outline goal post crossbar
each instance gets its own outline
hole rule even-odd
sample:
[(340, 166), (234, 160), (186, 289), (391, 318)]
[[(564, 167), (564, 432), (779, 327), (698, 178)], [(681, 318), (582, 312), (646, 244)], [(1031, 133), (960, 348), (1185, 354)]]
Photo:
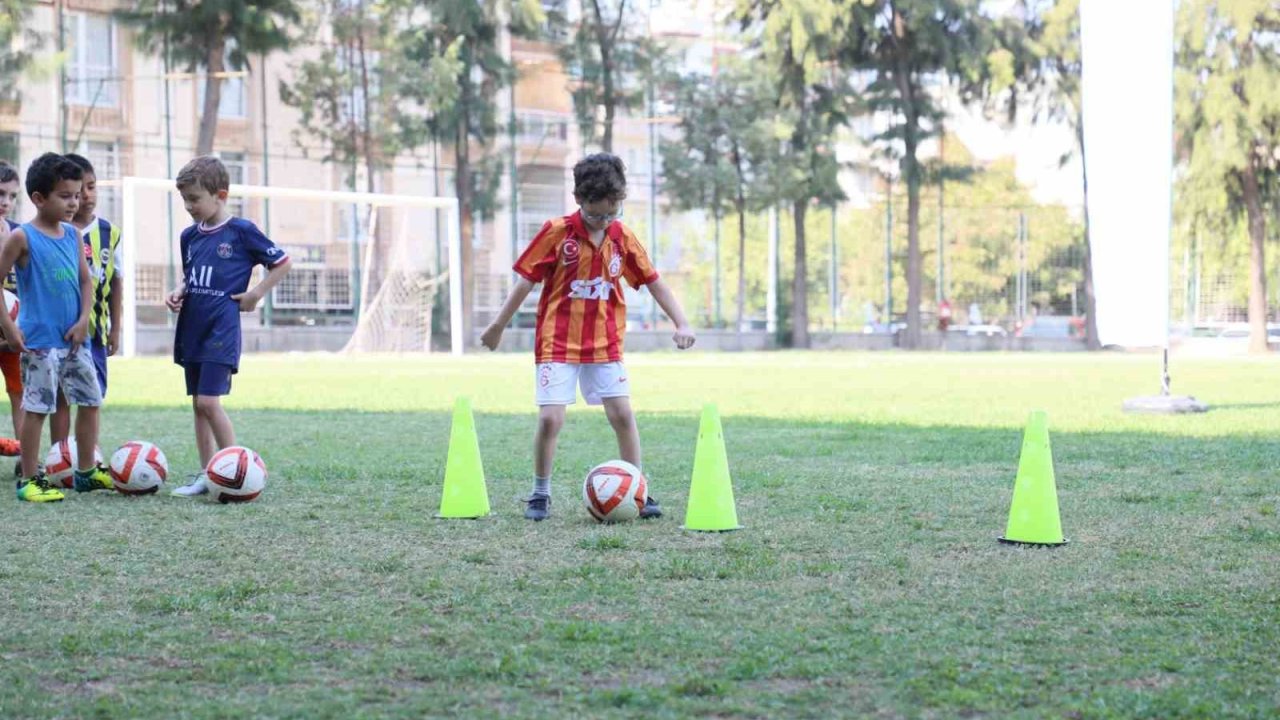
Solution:
[[(353, 192), (232, 184), (228, 195), (247, 198), (283, 199), (390, 207), (427, 208), (445, 211), (449, 269), (451, 354), (462, 355), (464, 347), (462, 332), (462, 284), (453, 272), (461, 263), (461, 244), (459, 206), (456, 198), (359, 192)], [(138, 203), (138, 189), (155, 189), (173, 192), (175, 188), (173, 179), (135, 177), (129, 176), (120, 179), (122, 202), (122, 233), (127, 240), (138, 237), (140, 214)], [(137, 312), (136, 289), (137, 252), (123, 252), (124, 287), (122, 351), (125, 356), (137, 355)], [(166, 242), (177, 242), (172, 237)]]

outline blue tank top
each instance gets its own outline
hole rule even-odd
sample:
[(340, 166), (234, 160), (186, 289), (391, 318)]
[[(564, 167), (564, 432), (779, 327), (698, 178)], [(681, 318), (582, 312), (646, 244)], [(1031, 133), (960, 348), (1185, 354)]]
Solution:
[(79, 276), (79, 264), (84, 250), (79, 234), (72, 225), (65, 223), (59, 225), (64, 231), (62, 238), (50, 238), (29, 223), (21, 225), (28, 243), (29, 252), (26, 266), (17, 265), (18, 295), (20, 300), (18, 323), (29, 349), (68, 348), (69, 343), (64, 336), (79, 318), (81, 298)]

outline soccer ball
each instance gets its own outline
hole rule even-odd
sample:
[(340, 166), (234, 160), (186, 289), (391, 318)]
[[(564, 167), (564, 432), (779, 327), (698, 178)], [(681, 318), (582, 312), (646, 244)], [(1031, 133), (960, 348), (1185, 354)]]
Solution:
[(143, 441), (130, 441), (119, 447), (112, 455), (109, 468), (116, 490), (126, 495), (138, 495), (155, 493), (167, 478), (168, 466), (166, 457), (158, 447), (151, 443)]
[(598, 522), (609, 523), (628, 521), (637, 518), (647, 499), (646, 481), (641, 471), (630, 463), (620, 460), (611, 460), (592, 468), (586, 476), (583, 489), (583, 500), (588, 511)]
[(264, 489), (267, 473), (265, 464), (257, 453), (245, 447), (233, 446), (218, 451), (211, 459), (206, 468), (210, 499), (222, 503), (249, 502), (258, 497)]
[(16, 321), (19, 313), (19, 298), (12, 292), (6, 289), (3, 292), (4, 302), (7, 309), (12, 320)]
[[(45, 467), (46, 477), (52, 487), (69, 489), (74, 487), (74, 471), (76, 470), (78, 454), (75, 439), (71, 437), (60, 441), (50, 448), (45, 460)], [(94, 455), (94, 461), (97, 465), (103, 462), (103, 457), (100, 447), (95, 446)]]

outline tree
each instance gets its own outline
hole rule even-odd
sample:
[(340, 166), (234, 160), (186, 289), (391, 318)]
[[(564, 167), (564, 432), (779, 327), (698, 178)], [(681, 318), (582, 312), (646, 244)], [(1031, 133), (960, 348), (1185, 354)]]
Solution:
[(757, 72), (743, 65), (730, 63), (726, 70), (710, 76), (693, 74), (672, 79), (672, 104), (680, 121), (681, 143), (663, 145), (664, 191), (678, 210), (707, 209), (713, 214), (716, 261), (714, 321), (720, 323), (720, 276), (719, 271), (721, 220), (730, 211), (736, 212), (738, 228), (736, 326), (744, 330), (746, 285), (746, 218), (748, 210), (757, 207), (759, 194), (753, 186), (759, 149), (765, 145), (770, 126), (760, 118), (768, 118), (767, 87)]
[[(14, 97), (19, 89), (16, 81), (33, 60), (33, 51), (39, 48), (42, 39), (28, 24), (31, 10), (36, 3), (32, 0), (0, 0), (0, 47), (6, 50), (0, 56), (0, 99)], [(22, 39), (22, 48), (14, 48), (18, 39)]]
[(997, 21), (981, 12), (979, 0), (863, 0), (851, 6), (852, 26), (842, 37), (838, 55), (841, 66), (872, 77), (861, 97), (865, 112), (880, 113), (889, 120), (889, 127), (876, 138), (883, 151), (898, 158), (908, 192), (907, 325), (903, 344), (909, 348), (919, 347), (921, 339), (922, 259), (919, 239), (920, 193), (923, 175), (918, 153), (922, 142), (938, 134), (946, 113), (941, 104), (944, 93), (955, 91), (962, 103), (975, 103), (1011, 85), (1015, 70), (1011, 51), (996, 46)]
[[(1025, 14), (1026, 46), (1030, 56), (1025, 72), (1018, 73), (1031, 94), (1035, 121), (1064, 121), (1072, 131), (1075, 144), (1073, 151), (1081, 160), (1084, 213), (1084, 251), (1083, 268), (1087, 345), (1093, 351), (1101, 348), (1097, 327), (1096, 298), (1093, 281), (1091, 244), (1088, 219), (1088, 182), (1085, 173), (1085, 156), (1081, 87), (1082, 57), (1080, 39), (1079, 0), (1051, 0), (1050, 4), (1028, 8)], [(1010, 109), (1016, 111), (1016, 97)], [(1069, 154), (1063, 157), (1064, 164), (1069, 158)]]
[[(322, 159), (346, 169), (349, 189), (356, 190), (360, 164), (364, 164), (365, 191), (376, 192), (379, 172), (390, 166), (401, 152), (424, 143), (423, 127), (433, 115), (456, 102), (460, 40), (426, 63), (411, 62), (404, 54), (404, 34), (426, 18), (423, 11), (407, 0), (321, 0), (305, 30), (305, 37), (318, 38), (315, 56), (292, 65), (292, 78), (279, 84), (281, 101), (300, 110), (300, 123), (292, 135), (305, 156), (314, 143), (306, 142), (304, 136), (319, 141), (325, 152)], [(374, 251), (370, 277), (381, 278), (384, 254)], [(420, 101), (403, 99), (414, 94)]]
[[(631, 111), (641, 108), (645, 94), (645, 80), (649, 79), (660, 52), (660, 47), (644, 34), (635, 32), (633, 28), (644, 27), (644, 19), (638, 16), (634, 5), (628, 6), (628, 0), (580, 0), (580, 18), (568, 43), (560, 48), (559, 54), (573, 83), (571, 89), (577, 121), (585, 141), (594, 142), (598, 136), (604, 152), (612, 152), (614, 121), (619, 110)], [(599, 108), (603, 108), (603, 122), (596, 116)]]
[(204, 69), (204, 94), (196, 151), (197, 156), (211, 153), (215, 139), (223, 73), (227, 71), (248, 69), (250, 55), (262, 55), (289, 47), (292, 41), (288, 28), (301, 20), (295, 0), (141, 0), (128, 9), (116, 11), (116, 17), (122, 22), (137, 29), (136, 42), (140, 49), (157, 54), (167, 52), (170, 58), (192, 71)]
[[(1267, 352), (1266, 321), (1267, 314), (1265, 248), (1267, 204), (1277, 204), (1274, 187), (1280, 180), (1280, 48), (1275, 41), (1280, 30), (1280, 7), (1271, 0), (1185, 0), (1179, 10), (1176, 36), (1179, 40), (1175, 112), (1179, 149), (1185, 165), (1179, 202), (1186, 211), (1214, 217), (1238, 216), (1243, 212), (1250, 244), (1248, 310), (1251, 352)], [(1215, 221), (1219, 225), (1231, 225), (1229, 219)]]
[(763, 180), (777, 202), (791, 204), (795, 235), (791, 314), (792, 346), (808, 348), (808, 283), (805, 217), (811, 203), (832, 204), (845, 199), (838, 182), (838, 167), (833, 148), (836, 129), (847, 122), (851, 88), (843, 78), (837, 78), (833, 64), (842, 38), (851, 30), (850, 23), (858, 0), (740, 0), (737, 16), (744, 27), (757, 29), (752, 44), (767, 71), (777, 78), (774, 135), (778, 142), (764, 165), (770, 169)]
[[(496, 92), (514, 80), (514, 69), (503, 58), (497, 44), (504, 25), (512, 34), (533, 37), (546, 17), (538, 0), (437, 0), (429, 6), (429, 16), (414, 24), (402, 37), (403, 51), (408, 62), (428, 65), (456, 50), (456, 63), (448, 79), (458, 90), (452, 104), (439, 107), (417, 127), (423, 136), (453, 147), (455, 191), (459, 204), (461, 244), (461, 268), (450, 268), (452, 282), (462, 282), (463, 338), (472, 338), (475, 273), (473, 258), (475, 212), (490, 216), (495, 209), (502, 158), (490, 153), (500, 128), (497, 116)], [(401, 97), (426, 105), (431, 102), (426, 87), (407, 87)], [(482, 153), (473, 158), (473, 149)]]

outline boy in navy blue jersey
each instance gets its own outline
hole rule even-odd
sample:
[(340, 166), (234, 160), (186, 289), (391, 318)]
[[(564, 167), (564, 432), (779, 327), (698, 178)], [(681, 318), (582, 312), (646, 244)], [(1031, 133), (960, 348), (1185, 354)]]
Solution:
[[(231, 216), (226, 209), (229, 186), (229, 174), (220, 159), (206, 155), (189, 162), (178, 175), (176, 185), (195, 224), (182, 232), (180, 242), (184, 281), (165, 300), (170, 310), (179, 313), (175, 335), (174, 361), (185, 369), (187, 394), (192, 397), (197, 447), (203, 469), (218, 449), (235, 445), (234, 430), (219, 398), (230, 393), (232, 375), (238, 371), (241, 349), (240, 313), (253, 311), (268, 291), (283, 278), (290, 264), (287, 254), (268, 239), (252, 222)], [(208, 492), (203, 470), (187, 485), (173, 490), (173, 496), (194, 496)], [(269, 268), (266, 277), (249, 290), (249, 281), (257, 264)]]

